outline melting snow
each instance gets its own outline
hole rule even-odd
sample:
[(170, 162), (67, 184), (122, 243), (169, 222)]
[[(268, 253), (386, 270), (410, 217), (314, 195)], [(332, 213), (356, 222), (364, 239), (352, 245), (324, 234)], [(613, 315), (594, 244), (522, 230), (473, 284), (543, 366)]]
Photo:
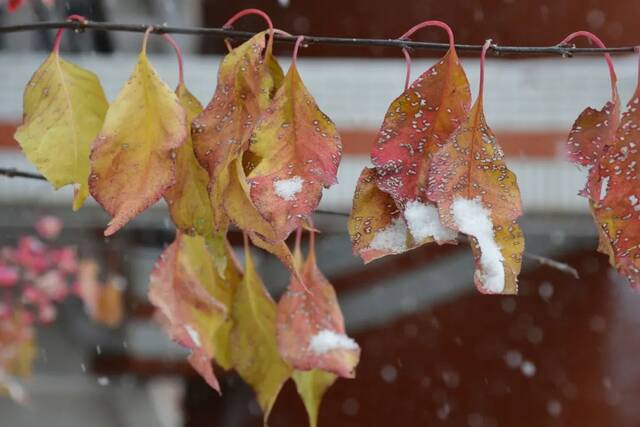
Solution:
[(288, 201), (294, 200), (296, 194), (301, 191), (304, 180), (300, 176), (295, 176), (289, 179), (280, 180), (274, 181), (274, 188), (276, 195), (285, 200)]
[(492, 221), (490, 217), (490, 211), (483, 206), (479, 198), (472, 199), (456, 198), (452, 205), (452, 211), (455, 221), (458, 226), (460, 231), (476, 238), (481, 251), (480, 263), (482, 268), (482, 274), (481, 281), (485, 290), (491, 293), (501, 293), (504, 289), (504, 267), (502, 262), (504, 259), (494, 238), (493, 227)]
[(369, 246), (370, 249), (384, 250), (393, 253), (400, 253), (406, 250), (406, 239), (407, 227), (404, 220), (400, 217), (394, 219), (390, 225), (376, 233)]
[(349, 350), (354, 350), (358, 349), (357, 343), (352, 339), (346, 335), (337, 333), (327, 329), (325, 329), (320, 331), (311, 338), (308, 349), (317, 354), (323, 354), (330, 351), (338, 349)]
[(197, 347), (201, 347), (201, 343), (200, 338), (198, 332), (191, 326), (186, 324), (185, 328), (188, 334), (192, 341)]
[(455, 239), (457, 233), (453, 230), (443, 225), (440, 220), (437, 209), (435, 206), (422, 203), (418, 201), (410, 201), (405, 208), (404, 215), (409, 229), (416, 242), (420, 242), (429, 237), (433, 237), (438, 242), (448, 241)]

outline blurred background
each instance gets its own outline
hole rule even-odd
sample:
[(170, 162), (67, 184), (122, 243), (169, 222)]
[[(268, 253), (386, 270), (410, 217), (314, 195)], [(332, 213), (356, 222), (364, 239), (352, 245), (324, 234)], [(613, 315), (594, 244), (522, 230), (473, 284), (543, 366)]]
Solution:
[[(596, 251), (596, 233), (585, 200), (575, 195), (585, 182), (585, 174), (564, 159), (565, 140), (572, 123), (585, 106), (602, 107), (611, 93), (603, 57), (488, 57), (484, 112), (506, 153), (509, 167), (517, 174), (526, 213), (522, 220), (528, 251), (568, 263), (579, 271), (580, 279), (529, 260), (525, 262), (518, 297), (481, 296), (472, 285), (472, 259), (466, 245), (422, 248), (364, 266), (352, 253), (344, 216), (317, 215), (319, 264), (338, 292), (348, 331), (363, 348), (356, 380), (341, 380), (328, 391), (320, 411), (320, 426), (556, 426), (639, 426), (640, 367), (636, 362), (640, 339), (640, 298)], [(33, 376), (25, 383), (31, 401), (22, 407), (8, 399), (0, 399), (1, 426), (160, 426), (164, 427), (259, 426), (263, 420), (252, 393), (237, 376), (217, 370), (224, 395), (218, 396), (188, 367), (183, 350), (171, 343), (155, 322), (146, 295), (149, 273), (157, 256), (175, 233), (162, 202), (149, 209), (111, 239), (101, 237), (108, 218), (94, 201), (72, 214), (70, 189), (54, 192), (46, 182), (0, 177), (0, 245), (14, 244), (42, 214), (57, 215), (66, 223), (61, 240), (100, 261), (103, 269), (126, 278), (125, 320), (119, 328), (109, 329), (91, 324), (79, 303), (64, 303), (54, 324), (37, 330), (38, 348)], [(420, 20), (440, 19), (452, 26), (458, 43), (481, 44), (488, 37), (500, 45), (554, 45), (574, 30), (592, 30), (611, 46), (636, 45), (640, 39), (640, 3), (618, 0), (573, 0), (535, 1), (491, 0), (409, 1), (353, 0), (349, 1), (79, 0), (56, 1), (51, 7), (29, 0), (15, 13), (0, 12), (0, 25), (62, 19), (73, 12), (94, 20), (186, 26), (220, 26), (238, 10), (256, 6), (270, 14), (276, 27), (297, 34), (395, 39)], [(404, 88), (404, 62), (399, 49), (313, 46), (300, 50), (300, 74), (321, 108), (335, 121), (344, 141), (345, 155), (339, 173), (339, 184), (324, 194), (321, 209), (349, 213), (353, 190), (388, 105)], [(23, 87), (51, 48), (54, 30), (0, 35), (0, 166), (33, 171), (12, 136), (21, 119)], [(142, 38), (141, 33), (65, 32), (62, 55), (98, 74), (111, 100), (133, 68)], [(224, 43), (218, 37), (176, 36), (186, 53), (186, 84), (204, 104), (211, 98)], [(306, 426), (306, 414), (290, 382), (277, 400), (270, 426)], [(151, 37), (151, 61), (171, 87), (178, 81), (174, 54), (159, 37)], [(269, 289), (277, 298), (288, 282), (287, 272), (275, 259), (256, 252), (258, 266)], [(637, 82), (637, 58), (618, 54), (614, 57), (623, 102), (630, 98)], [(414, 52), (413, 79), (435, 62), (438, 53)], [(478, 78), (477, 56), (461, 55), (475, 96)], [(415, 35), (414, 40), (446, 42), (444, 32), (430, 28)], [(263, 29), (262, 21), (249, 17), (240, 21), (235, 28), (253, 31)], [(276, 45), (282, 67), (288, 67), (291, 45)], [(231, 242), (240, 245), (241, 237), (231, 232)]]

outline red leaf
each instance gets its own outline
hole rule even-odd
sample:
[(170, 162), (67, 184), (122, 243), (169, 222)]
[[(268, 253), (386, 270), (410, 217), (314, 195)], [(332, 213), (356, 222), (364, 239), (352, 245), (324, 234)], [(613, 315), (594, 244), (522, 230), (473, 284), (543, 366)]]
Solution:
[(586, 108), (575, 121), (569, 134), (568, 143), (568, 157), (572, 162), (589, 168), (589, 176), (585, 189), (581, 191), (581, 195), (595, 200), (599, 199), (601, 183), (600, 161), (609, 146), (614, 143), (619, 122), (620, 104), (616, 90), (614, 95), (611, 101), (607, 102), (601, 110), (596, 110), (590, 107)]
[(348, 378), (353, 378), (355, 374), (354, 370), (359, 360), (360, 349), (354, 341), (345, 335), (344, 319), (340, 310), (335, 292), (332, 286), (318, 269), (316, 262), (313, 235), (312, 233), (310, 252), (301, 272), (304, 285), (293, 275), (287, 291), (281, 298), (278, 304), (278, 345), (283, 358), (297, 370), (321, 369)]
[(425, 72), (417, 79), (397, 98), (393, 101), (385, 116), (376, 145), (372, 150), (371, 156), (378, 174), (378, 185), (380, 189), (390, 194), (400, 207), (413, 200), (427, 201), (426, 193), (432, 154), (447, 141), (449, 137), (464, 119), (469, 109), (471, 100), (468, 81), (459, 61), (455, 48), (452, 47), (440, 61)]
[(602, 189), (598, 191), (596, 200), (591, 203), (594, 216), (600, 227), (600, 251), (609, 255), (611, 264), (621, 273), (627, 277), (632, 287), (640, 289), (640, 178), (638, 171), (640, 164), (640, 152), (638, 148), (640, 141), (640, 112), (637, 107), (640, 103), (640, 88), (637, 88), (623, 115), (613, 143), (606, 151), (606, 155), (600, 159), (599, 167)]

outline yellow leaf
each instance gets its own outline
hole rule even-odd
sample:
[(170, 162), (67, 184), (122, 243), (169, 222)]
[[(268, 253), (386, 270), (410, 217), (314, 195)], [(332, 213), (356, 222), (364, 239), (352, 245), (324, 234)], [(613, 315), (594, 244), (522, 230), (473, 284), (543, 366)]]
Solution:
[(186, 114), (174, 92), (163, 82), (146, 58), (146, 39), (133, 73), (108, 110), (103, 127), (93, 146), (91, 155), (92, 171), (90, 178), (90, 190), (92, 195), (113, 218), (104, 234), (108, 236), (116, 232), (132, 219), (157, 201), (169, 187), (175, 183), (175, 161), (176, 151), (187, 139)]
[(283, 241), (277, 241), (275, 232), (271, 224), (262, 217), (249, 197), (249, 190), (242, 164), (241, 159), (237, 159), (229, 166), (229, 184), (225, 195), (224, 208), (237, 226), (243, 230), (250, 230), (249, 235), (253, 243), (257, 246), (277, 256), (290, 270), (295, 271), (293, 267), (293, 258), (289, 249)]
[[(169, 206), (170, 215), (177, 228), (189, 234), (196, 233), (205, 236), (209, 235), (214, 230), (212, 209), (207, 189), (209, 178), (207, 171), (200, 165), (196, 159), (189, 132), (185, 143), (176, 150), (176, 183), (165, 192), (165, 198)], [(190, 129), (190, 124), (195, 117), (202, 112), (202, 105), (188, 90), (183, 83), (180, 83), (176, 91), (180, 103), (187, 113), (187, 129)]]
[(316, 427), (319, 410), (323, 396), (328, 389), (336, 380), (338, 376), (324, 371), (315, 369), (310, 371), (294, 371), (292, 377), (296, 385), (297, 390), (303, 401), (308, 415), (310, 427)]
[[(243, 276), (242, 271), (227, 240), (222, 235), (223, 243), (223, 247), (218, 243), (221, 238), (207, 239), (207, 245), (217, 269), (221, 263), (221, 256), (224, 263), (224, 271), (219, 280), (219, 286), (216, 286), (213, 294), (214, 298), (226, 307), (228, 312), (231, 313), (234, 298), (238, 288), (242, 285)], [(214, 359), (223, 369), (228, 370), (233, 367), (231, 355), (230, 335), (233, 324), (232, 316), (228, 315), (221, 326), (215, 330), (212, 339), (214, 351)]]
[(283, 78), (282, 70), (272, 54), (272, 37), (267, 42), (267, 31), (257, 34), (248, 41), (233, 49), (223, 60), (219, 67), (217, 87), (212, 99), (203, 113), (193, 121), (192, 130), (194, 146), (198, 160), (208, 170), (210, 178), (210, 197), (214, 212), (214, 223), (217, 229), (221, 231), (227, 226), (227, 218), (223, 211), (217, 208), (223, 204), (229, 179), (228, 166), (243, 153), (247, 148), (252, 130), (259, 116), (269, 105), (276, 90), (280, 85)]
[(360, 175), (353, 198), (353, 204), (348, 223), (348, 230), (352, 243), (354, 253), (362, 258), (365, 263), (369, 262), (389, 254), (399, 254), (416, 246), (411, 237), (404, 220), (391, 196), (378, 188), (376, 181), (376, 170), (372, 168), (365, 168)]
[(17, 130), (14, 137), (19, 143), (27, 157), (56, 189), (68, 184), (76, 185), (73, 206), (74, 211), (79, 209), (89, 193), (88, 182), (90, 167), (89, 156), (91, 144), (100, 130), (108, 107), (108, 103), (97, 76), (93, 73), (77, 66), (62, 59), (57, 52), (53, 52), (49, 56), (34, 74), (24, 92), (23, 123)]
[(279, 353), (276, 340), (276, 305), (255, 270), (248, 243), (245, 243), (245, 268), (244, 279), (235, 296), (231, 312), (233, 323), (231, 334), (232, 354), (233, 366), (245, 382), (249, 384), (256, 393), (258, 402), (264, 413), (264, 420), (265, 424), (278, 394), (283, 384), (291, 376), (291, 369), (284, 361)]
[(228, 242), (226, 238), (226, 233), (214, 232), (204, 237), (205, 237), (206, 246), (214, 263), (218, 275), (223, 279), (226, 277), (226, 271), (228, 267), (229, 255), (232, 251), (229, 246)]

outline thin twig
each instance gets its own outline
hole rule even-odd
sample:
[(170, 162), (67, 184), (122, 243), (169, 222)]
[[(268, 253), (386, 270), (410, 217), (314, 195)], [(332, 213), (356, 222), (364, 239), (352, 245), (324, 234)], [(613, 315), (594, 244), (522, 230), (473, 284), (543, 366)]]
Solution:
[(5, 176), (9, 178), (24, 178), (38, 180), (42, 180), (46, 181), (46, 178), (40, 174), (22, 171), (18, 170), (14, 168), (0, 168), (0, 176)]
[(524, 252), (523, 257), (536, 261), (540, 264), (550, 267), (570, 275), (579, 280), (579, 275), (577, 270), (571, 266), (565, 263), (538, 255), (527, 252)]
[[(257, 33), (235, 30), (228, 28), (200, 27), (182, 27), (163, 25), (135, 24), (121, 24), (117, 23), (85, 21), (81, 22), (71, 21), (50, 21), (15, 25), (0, 26), (0, 33), (9, 33), (47, 29), (69, 28), (79, 32), (85, 30), (135, 32), (143, 33), (152, 25), (154, 33), (162, 34), (166, 33), (209, 36), (231, 38), (244, 40), (250, 38)], [(312, 36), (304, 35), (305, 44), (356, 46), (371, 46), (405, 48), (443, 51), (449, 48), (449, 43), (418, 42), (407, 40)], [(509, 54), (542, 55), (560, 55), (565, 57), (580, 54), (623, 53), (633, 53), (635, 46), (605, 48), (578, 48), (566, 45), (540, 46), (501, 46), (493, 43), (488, 50), (497, 55)], [(456, 49), (460, 51), (478, 52), (482, 51), (482, 45), (456, 44)], [(275, 40), (294, 44), (299, 35), (288, 35), (276, 33)]]

